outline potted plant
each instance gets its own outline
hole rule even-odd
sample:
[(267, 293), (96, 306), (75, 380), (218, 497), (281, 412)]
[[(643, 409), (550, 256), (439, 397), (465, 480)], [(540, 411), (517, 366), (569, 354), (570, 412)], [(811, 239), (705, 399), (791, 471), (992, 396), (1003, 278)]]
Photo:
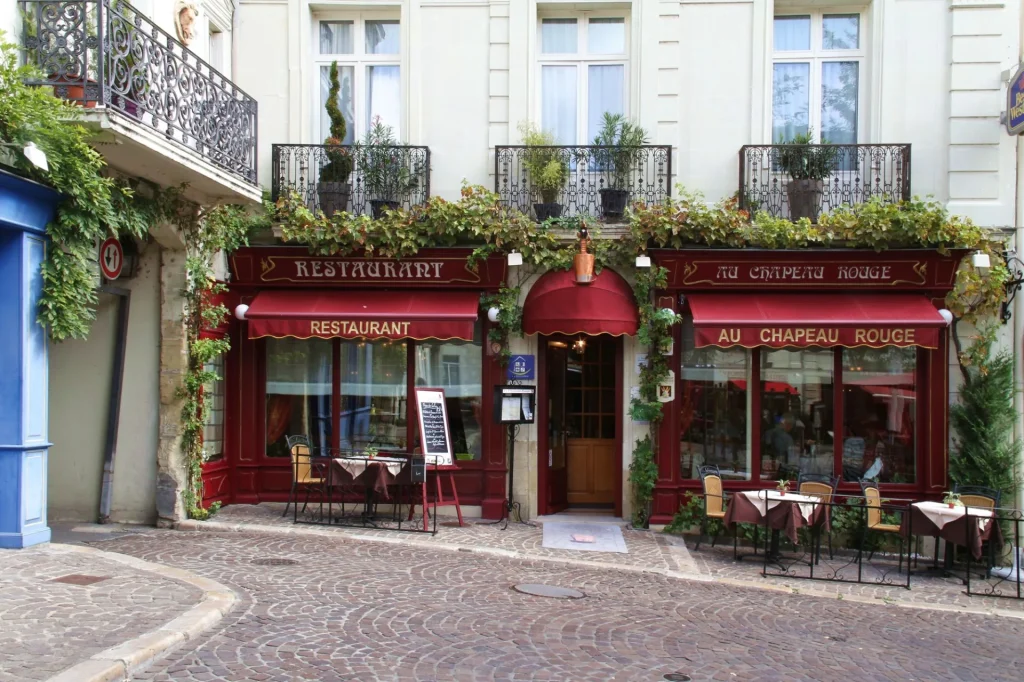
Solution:
[(790, 486), (790, 481), (786, 479), (782, 479), (777, 482), (777, 488), (779, 492), (780, 496), (784, 496), (789, 490)]
[(648, 134), (645, 129), (620, 114), (611, 114), (606, 112), (603, 116), (602, 128), (593, 141), (593, 146), (600, 147), (592, 152), (597, 171), (603, 174), (605, 186), (599, 190), (602, 207), (602, 213), (605, 218), (622, 218), (629, 198), (629, 188), (635, 167), (643, 152), (642, 146), (648, 143)]
[(417, 187), (420, 171), (419, 164), (411, 162), (407, 148), (396, 140), (391, 126), (385, 125), (377, 115), (359, 148), (360, 169), (365, 189), (370, 199), (374, 219), (381, 217), (385, 209), (395, 210), (399, 207), (401, 198)]
[[(59, 11), (56, 6), (52, 7), (48, 4), (41, 4), (33, 11), (21, 9), (23, 40), (26, 50), (26, 62), (34, 67), (45, 66), (44, 62), (49, 61), (45, 53), (47, 48), (56, 49), (57, 41), (67, 42), (67, 49), (83, 51), (91, 57), (94, 51), (87, 47), (79, 47), (84, 37), (76, 30), (59, 35), (49, 32), (44, 42), (40, 40), (36, 12)], [(94, 68), (90, 67), (86, 73), (78, 74), (70, 73), (78, 64), (70, 64), (63, 68), (64, 72), (56, 71), (48, 71), (46, 77), (46, 82), (53, 85), (53, 93), (55, 97), (67, 100), (71, 103), (86, 108), (93, 108), (97, 105), (96, 97), (99, 90)], [(95, 15), (90, 14), (84, 20), (85, 42), (87, 44), (96, 38)], [(93, 99), (87, 100), (87, 96)]]
[(819, 215), (825, 179), (832, 174), (839, 151), (830, 145), (827, 139), (822, 138), (821, 144), (813, 144), (813, 131), (809, 130), (806, 134), (797, 134), (789, 143), (780, 139), (777, 163), (780, 169), (789, 175), (790, 179), (786, 186), (791, 220), (806, 218), (814, 222)]
[(347, 210), (351, 192), (349, 180), (353, 167), (353, 159), (348, 149), (342, 146), (347, 134), (346, 123), (338, 104), (337, 98), (340, 91), (340, 83), (336, 60), (331, 66), (329, 75), (330, 84), (326, 106), (326, 111), (330, 120), (330, 136), (324, 140), (327, 162), (321, 169), (317, 187), (320, 209), (328, 217)]
[(372, 460), (376, 458), (380, 450), (375, 446), (367, 446), (364, 450), (363, 454), (367, 459)]
[(952, 509), (958, 506), (964, 506), (960, 499), (960, 495), (957, 493), (948, 491), (944, 493), (943, 502), (948, 505), (949, 508)]
[(550, 218), (559, 218), (564, 207), (556, 201), (569, 176), (569, 163), (557, 146), (553, 133), (540, 129), (530, 122), (523, 122), (519, 127), (523, 142), (527, 149), (524, 156), (523, 165), (534, 188), (538, 190), (541, 196), (541, 203), (534, 203), (534, 208), (538, 221), (542, 222)]

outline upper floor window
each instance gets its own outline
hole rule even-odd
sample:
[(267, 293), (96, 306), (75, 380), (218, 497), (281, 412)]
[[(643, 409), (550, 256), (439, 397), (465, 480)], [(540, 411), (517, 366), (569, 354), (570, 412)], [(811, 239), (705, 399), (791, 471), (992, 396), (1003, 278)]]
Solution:
[(599, 131), (604, 113), (627, 114), (627, 89), (629, 42), (627, 16), (613, 12), (579, 12), (574, 14), (539, 18), (540, 123), (543, 128), (554, 133), (556, 140), (563, 145), (590, 144)]
[(860, 124), (861, 76), (865, 52), (861, 14), (814, 13), (774, 16), (772, 108), (772, 143), (786, 142), (812, 131), (814, 140), (838, 144), (853, 144), (857, 142)]
[(347, 132), (344, 144), (351, 144), (368, 130), (375, 116), (394, 129), (396, 137), (401, 139), (401, 75), (400, 22), (396, 19), (357, 14), (343, 19), (323, 19), (316, 22), (317, 44), (315, 60), (319, 82), (319, 107), (317, 113), (320, 134), (318, 143), (329, 136), (330, 122), (325, 109), (330, 85), (330, 64), (337, 60), (340, 85), (339, 106), (346, 120)]

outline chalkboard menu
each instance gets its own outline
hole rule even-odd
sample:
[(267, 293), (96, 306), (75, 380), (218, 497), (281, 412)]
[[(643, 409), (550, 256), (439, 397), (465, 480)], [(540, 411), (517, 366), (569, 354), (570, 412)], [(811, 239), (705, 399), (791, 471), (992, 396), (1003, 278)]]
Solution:
[(422, 452), (428, 464), (449, 465), (453, 464), (453, 455), (447, 411), (443, 389), (416, 387), (416, 392)]

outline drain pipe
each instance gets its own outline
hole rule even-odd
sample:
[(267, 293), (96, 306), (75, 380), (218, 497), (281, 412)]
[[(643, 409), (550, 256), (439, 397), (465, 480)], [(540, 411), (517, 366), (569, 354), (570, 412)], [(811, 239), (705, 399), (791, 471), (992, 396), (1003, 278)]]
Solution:
[(118, 297), (117, 324), (117, 336), (115, 342), (114, 356), (111, 374), (111, 385), (109, 393), (107, 426), (98, 520), (102, 524), (108, 523), (111, 509), (116, 449), (127, 340), (131, 291), (125, 288), (107, 285), (100, 287), (100, 291)]

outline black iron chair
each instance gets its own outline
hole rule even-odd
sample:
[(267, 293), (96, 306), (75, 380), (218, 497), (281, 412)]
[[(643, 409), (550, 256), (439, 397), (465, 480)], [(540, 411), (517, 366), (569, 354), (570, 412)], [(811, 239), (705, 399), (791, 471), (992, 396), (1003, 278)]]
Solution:
[[(825, 505), (831, 505), (836, 496), (838, 486), (841, 477), (822, 474), (800, 473), (797, 480), (797, 491), (801, 494), (816, 497)], [(831, 527), (827, 537), (830, 560), (834, 558)], [(820, 563), (820, 535), (816, 552), (816, 558)], [(831, 507), (826, 509), (831, 521)]]

